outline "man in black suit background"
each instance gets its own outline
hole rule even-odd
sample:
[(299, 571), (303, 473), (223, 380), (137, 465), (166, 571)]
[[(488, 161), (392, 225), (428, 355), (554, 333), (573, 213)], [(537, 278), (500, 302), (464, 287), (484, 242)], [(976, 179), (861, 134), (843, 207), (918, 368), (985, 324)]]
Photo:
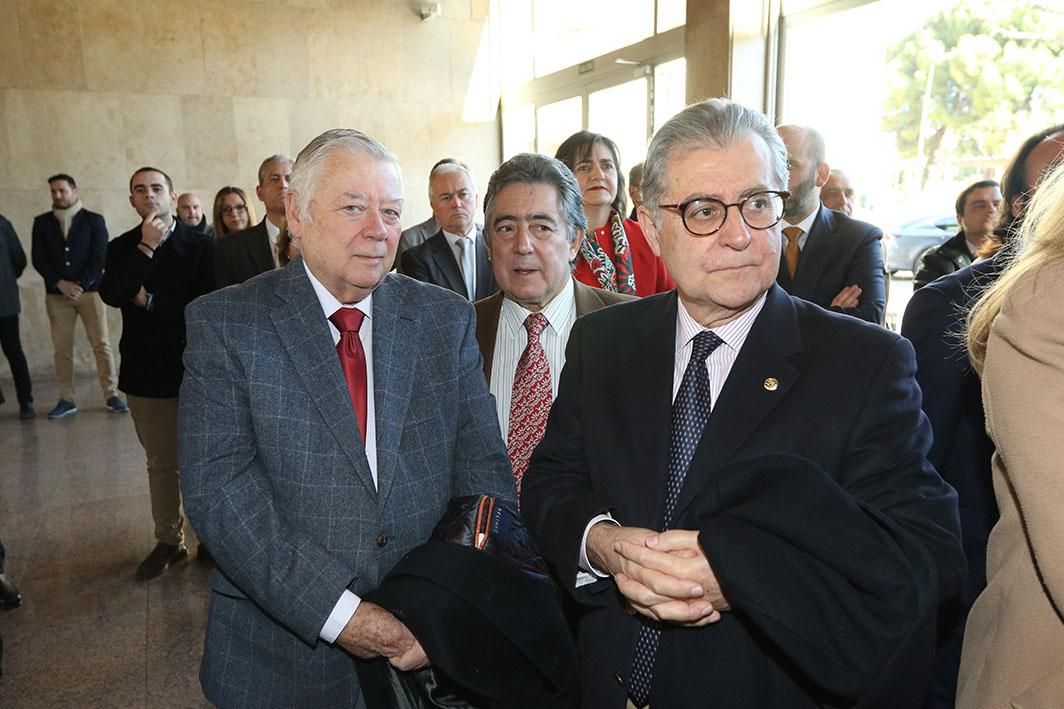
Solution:
[(1000, 186), (995, 180), (980, 180), (966, 187), (958, 197), (955, 204), (956, 214), (960, 229), (953, 237), (924, 254), (913, 280), (913, 289), (919, 289), (942, 276), (959, 270), (971, 264), (986, 241), (992, 238), (998, 220), (1002, 197)]
[(784, 143), (763, 115), (722, 98), (684, 108), (654, 135), (644, 165), (640, 224), (675, 281), (677, 290), (592, 312), (575, 321), (557, 397), (523, 483), (522, 512), (545, 558), (586, 609), (580, 623), (582, 707), (705, 707), (911, 706), (922, 695), (933, 650), (934, 612), (940, 597), (954, 593), (963, 572), (955, 495), (926, 460), (931, 431), (920, 409), (913, 352), (907, 341), (886, 330), (789, 296), (776, 284), (787, 170)]
[(404, 251), (400, 259), (403, 273), (413, 278), (449, 289), (473, 301), (492, 295), (499, 289), (492, 272), (481, 227), (476, 224), (477, 193), (474, 181), (468, 168), (457, 160), (439, 162), (430, 174), (429, 189), (430, 202), (435, 220), (441, 227), (437, 233), (421, 244)]
[(178, 471), (177, 446), (178, 394), (184, 371), (182, 359), (185, 345), (185, 305), (213, 289), (213, 257), (214, 239), (187, 227), (175, 216), (177, 199), (170, 177), (154, 167), (141, 167), (130, 177), (130, 202), (143, 221), (108, 244), (100, 295), (106, 304), (122, 309), (123, 330), (120, 342), (119, 389), (126, 393), (138, 438), (145, 451), (156, 546), (135, 571), (138, 580), (150, 580), (189, 555), (184, 541)]
[(94, 353), (98, 377), (107, 408), (114, 413), (128, 413), (128, 406), (117, 395), (117, 372), (111, 348), (105, 306), (98, 294), (109, 236), (103, 216), (83, 208), (73, 176), (60, 173), (48, 179), (53, 209), (35, 217), (32, 232), (32, 261), (46, 288), (45, 305), (50, 324), (56, 377), (60, 392), (58, 404), (48, 413), (48, 418), (55, 420), (77, 412), (75, 401), (74, 342), (76, 322), (80, 318)]
[(785, 124), (777, 129), (787, 148), (790, 195), (786, 202), (782, 231), (783, 237), (778, 282), (788, 293), (833, 310), (845, 313), (876, 324), (883, 324), (885, 314), (886, 295), (881, 244), (882, 232), (879, 228), (821, 206), (820, 193), (830, 174), (823, 137), (813, 128)]
[(292, 159), (280, 154), (267, 157), (259, 167), (256, 194), (265, 206), (266, 214), (260, 223), (238, 232), (227, 235), (218, 240), (215, 251), (215, 264), (214, 268), (216, 287), (220, 288), (242, 282), (256, 275), (279, 267), (277, 245), (281, 229), (285, 223), (285, 213), (284, 200), (288, 190), (292, 166)]

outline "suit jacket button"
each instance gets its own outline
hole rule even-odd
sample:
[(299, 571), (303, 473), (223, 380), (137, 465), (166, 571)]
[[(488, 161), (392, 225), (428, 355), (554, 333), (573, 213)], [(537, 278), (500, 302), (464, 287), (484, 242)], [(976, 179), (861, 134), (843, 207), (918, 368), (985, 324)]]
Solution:
[(383, 548), (387, 544), (389, 540), (387, 536), (382, 534), (377, 537), (376, 542), (377, 546)]

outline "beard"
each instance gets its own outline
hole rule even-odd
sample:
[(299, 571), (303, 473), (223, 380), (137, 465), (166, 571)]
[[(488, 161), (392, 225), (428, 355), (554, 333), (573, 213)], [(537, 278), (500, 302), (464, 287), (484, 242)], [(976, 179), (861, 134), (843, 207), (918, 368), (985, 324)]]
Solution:
[(815, 189), (816, 174), (814, 170), (807, 178), (795, 186), (785, 204), (784, 217), (788, 222), (793, 223), (800, 220), (811, 212), (816, 205), (818, 194)]

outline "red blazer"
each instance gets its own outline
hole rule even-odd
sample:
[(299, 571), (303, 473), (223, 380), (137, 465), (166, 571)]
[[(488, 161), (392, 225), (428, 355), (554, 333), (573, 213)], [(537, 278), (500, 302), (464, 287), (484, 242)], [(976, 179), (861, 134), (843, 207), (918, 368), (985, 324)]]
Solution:
[[(636, 294), (641, 297), (672, 290), (675, 285), (666, 270), (662, 259), (655, 255), (638, 223), (629, 219), (624, 219), (623, 224), (632, 253), (632, 264), (636, 280)], [(597, 288), (601, 286), (589, 263), (578, 253), (573, 275), (579, 282)], [(612, 258), (614, 254), (613, 242), (608, 224), (594, 232), (594, 236), (608, 257)]]

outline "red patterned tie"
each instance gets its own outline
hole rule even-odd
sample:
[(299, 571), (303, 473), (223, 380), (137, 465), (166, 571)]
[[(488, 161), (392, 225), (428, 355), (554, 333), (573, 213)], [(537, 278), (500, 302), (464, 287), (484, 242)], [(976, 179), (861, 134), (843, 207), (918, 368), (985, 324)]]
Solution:
[(552, 401), (552, 389), (550, 367), (539, 337), (549, 323), (545, 316), (539, 313), (532, 313), (525, 319), (524, 326), (528, 332), (528, 343), (518, 362), (513, 384), (507, 445), (519, 498), (522, 478), (528, 467), (531, 454), (543, 436)]
[(340, 339), (336, 346), (349, 393), (358, 422), (362, 441), (366, 441), (367, 401), (367, 372), (365, 351), (359, 336), (359, 330), (365, 316), (363, 312), (356, 308), (341, 308), (328, 318), (340, 332)]

